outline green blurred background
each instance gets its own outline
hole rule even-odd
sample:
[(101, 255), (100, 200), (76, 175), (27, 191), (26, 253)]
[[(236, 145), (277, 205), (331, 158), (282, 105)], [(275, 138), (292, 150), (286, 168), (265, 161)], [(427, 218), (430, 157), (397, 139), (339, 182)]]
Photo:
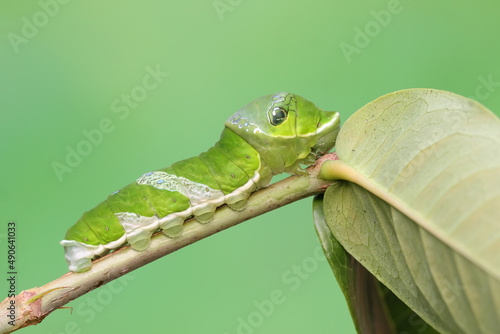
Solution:
[[(218, 138), (227, 117), (254, 98), (278, 91), (291, 91), (315, 102), (320, 108), (339, 111), (344, 121), (357, 109), (379, 96), (399, 89), (419, 87), (443, 89), (477, 99), (498, 114), (500, 110), (499, 38), (498, 1), (317, 1), (212, 0), (172, 1), (76, 1), (58, 0), (26, 1), (1, 1), (0, 20), (1, 186), (0, 190), (1, 258), (6, 259), (6, 223), (13, 219), (18, 225), (18, 291), (47, 283), (68, 271), (59, 240), (82, 213), (145, 172), (206, 151)], [(280, 209), (199, 242), (133, 272), (70, 303), (73, 313), (66, 309), (56, 311), (37, 326), (22, 330), (26, 333), (134, 333), (140, 331), (151, 333), (354, 333), (347, 306), (326, 261), (314, 257), (319, 245), (312, 223), (310, 199)], [(54, 162), (64, 164), (68, 151), (79, 148), (89, 153), (58, 178), (54, 170)], [(99, 128), (101, 122), (108, 122), (108, 133), (89, 147), (84, 145), (85, 133)], [(283, 292), (282, 303), (263, 313), (258, 306), (276, 290)], [(142, 82), (149, 71), (161, 71), (157, 81)], [(2, 277), (2, 300), (8, 290)], [(1, 272), (7, 273), (6, 260), (2, 260)], [(133, 95), (126, 105), (124, 95)]]

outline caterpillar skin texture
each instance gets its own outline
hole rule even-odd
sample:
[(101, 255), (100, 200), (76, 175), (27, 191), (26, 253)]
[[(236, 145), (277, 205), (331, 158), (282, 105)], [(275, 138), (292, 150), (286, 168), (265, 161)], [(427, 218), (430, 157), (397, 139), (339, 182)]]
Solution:
[(339, 129), (339, 114), (335, 112), (324, 112), (308, 101), (297, 95), (281, 92), (256, 99), (235, 113), (227, 120), (219, 141), (211, 148), (198, 156), (177, 162), (169, 167), (146, 173), (134, 182), (115, 192), (94, 208), (86, 212), (67, 232), (61, 243), (65, 250), (65, 257), (71, 271), (82, 272), (91, 268), (91, 260), (127, 243), (140, 252), (148, 247), (153, 233), (161, 229), (166, 236), (174, 238), (182, 233), (184, 220), (192, 216), (202, 223), (209, 223), (217, 207), (226, 204), (234, 210), (243, 210), (247, 199), (252, 192), (269, 184), (273, 175), (285, 172), (294, 174), (302, 172), (300, 165), (310, 165), (318, 157), (333, 148)]

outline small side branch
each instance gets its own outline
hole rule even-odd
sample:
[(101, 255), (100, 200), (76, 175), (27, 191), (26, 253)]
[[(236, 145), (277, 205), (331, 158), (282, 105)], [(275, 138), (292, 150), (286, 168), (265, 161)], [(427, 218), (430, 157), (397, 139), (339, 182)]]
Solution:
[[(222, 206), (216, 212), (212, 221), (204, 226), (193, 219), (185, 222), (183, 234), (179, 238), (171, 239), (160, 233), (154, 234), (150, 247), (144, 251), (138, 252), (127, 246), (93, 262), (91, 270), (83, 273), (68, 273), (57, 279), (42, 286), (23, 291), (14, 298), (16, 314), (13, 327), (10, 323), (9, 312), (8, 308), (13, 298), (7, 298), (0, 303), (0, 333), (9, 333), (24, 327), (38, 324), (53, 311), (88, 292), (148, 263), (204, 238), (257, 216), (304, 198), (324, 192), (332, 182), (322, 180), (317, 177), (320, 163), (314, 167), (308, 168), (309, 174), (289, 177), (266, 188), (256, 192), (250, 196), (246, 209), (240, 212), (233, 211), (226, 206)], [(322, 161), (329, 158), (325, 156)]]

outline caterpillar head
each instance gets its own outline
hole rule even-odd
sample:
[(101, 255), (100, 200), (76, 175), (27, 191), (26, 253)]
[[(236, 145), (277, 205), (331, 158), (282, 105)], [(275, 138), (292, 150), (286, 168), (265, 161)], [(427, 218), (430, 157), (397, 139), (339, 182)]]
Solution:
[(299, 164), (310, 164), (312, 159), (327, 152), (333, 148), (339, 129), (340, 120), (338, 112), (326, 112), (318, 108), (311, 102), (294, 94), (282, 92), (258, 98), (244, 107), (234, 114), (226, 121), (225, 126), (232, 130), (244, 139), (257, 150), (275, 175), (284, 171), (291, 172), (296, 172)]

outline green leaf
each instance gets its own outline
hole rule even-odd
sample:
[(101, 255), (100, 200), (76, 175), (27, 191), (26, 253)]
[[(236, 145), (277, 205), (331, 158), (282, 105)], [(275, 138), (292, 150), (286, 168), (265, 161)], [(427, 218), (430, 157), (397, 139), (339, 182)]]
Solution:
[(317, 196), (313, 202), (313, 207), (315, 227), (326, 257), (344, 294), (353, 318), (357, 331), (364, 334), (372, 333), (433, 334), (438, 333), (409, 308), (371, 274), (357, 261), (349, 254), (345, 250), (332, 234), (325, 220), (323, 208), (323, 196)]
[(326, 191), (324, 204), (325, 217), (331, 232), (345, 249), (407, 305), (435, 328), (444, 333), (497, 333), (500, 326), (500, 121), (495, 115), (477, 102), (448, 92), (422, 89), (415, 89), (391, 93), (368, 104), (355, 113), (345, 124), (339, 134), (336, 147), (340, 160), (323, 164), (322, 177), (341, 180)]

